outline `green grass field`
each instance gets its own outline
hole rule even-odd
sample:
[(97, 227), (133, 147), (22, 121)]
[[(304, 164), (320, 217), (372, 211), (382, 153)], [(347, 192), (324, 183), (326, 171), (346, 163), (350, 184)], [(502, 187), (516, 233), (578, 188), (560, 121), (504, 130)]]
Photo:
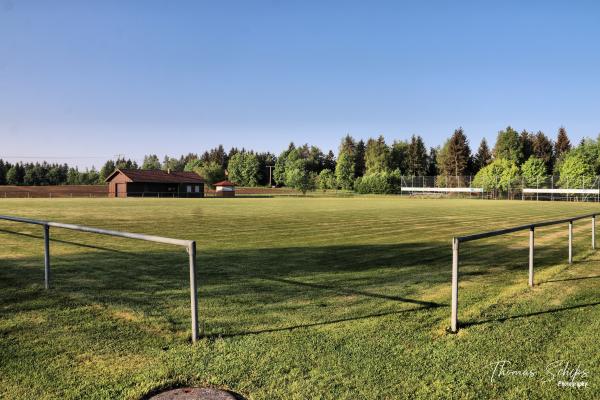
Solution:
[[(600, 210), (600, 205), (583, 203), (461, 200), (415, 200), (392, 197), (356, 197), (352, 198), (299, 198), (163, 200), (152, 199), (0, 200), (0, 213), (195, 240), (198, 244), (199, 305), (204, 337), (195, 345), (190, 344), (187, 254), (181, 248), (56, 229), (52, 230), (53, 289), (44, 291), (42, 228), (0, 220), (0, 398), (17, 399), (141, 398), (160, 389), (183, 385), (207, 385), (230, 389), (250, 399), (551, 398), (597, 398), (600, 391), (600, 252), (590, 251), (590, 222), (575, 222), (575, 264), (567, 265), (567, 226), (541, 228), (536, 234), (536, 288), (527, 288), (528, 231), (462, 245), (459, 319), (463, 327), (458, 334), (448, 334), (450, 307), (451, 236)], [(585, 371), (588, 387), (578, 389), (559, 387), (557, 361)], [(535, 376), (492, 376), (494, 363), (508, 359), (512, 370), (533, 370)]]

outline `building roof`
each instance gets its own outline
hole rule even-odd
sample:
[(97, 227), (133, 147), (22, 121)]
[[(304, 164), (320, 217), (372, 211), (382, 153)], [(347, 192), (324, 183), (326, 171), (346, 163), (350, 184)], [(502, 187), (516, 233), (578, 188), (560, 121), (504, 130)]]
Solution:
[(120, 173), (129, 178), (130, 182), (153, 183), (204, 183), (204, 179), (199, 175), (194, 172), (179, 172), (173, 171), (169, 172), (161, 170), (146, 170), (124, 169), (116, 169), (111, 175), (107, 177), (105, 181), (109, 182)]
[(226, 180), (212, 184), (215, 186), (236, 186), (236, 184)]

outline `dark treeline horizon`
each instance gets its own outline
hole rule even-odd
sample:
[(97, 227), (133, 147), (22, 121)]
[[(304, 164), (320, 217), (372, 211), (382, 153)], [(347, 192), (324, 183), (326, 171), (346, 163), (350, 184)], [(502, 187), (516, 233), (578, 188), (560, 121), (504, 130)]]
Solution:
[[(442, 145), (427, 148), (421, 136), (413, 134), (409, 140), (395, 140), (387, 143), (383, 135), (365, 140), (352, 138), (349, 134), (343, 137), (336, 156), (332, 150), (325, 152), (316, 146), (307, 144), (297, 146), (293, 142), (278, 155), (270, 152), (256, 152), (250, 149), (232, 147), (228, 152), (221, 145), (201, 153), (189, 153), (178, 158), (165, 155), (162, 162), (156, 154), (147, 154), (141, 164), (128, 158), (120, 158), (106, 161), (98, 171), (94, 167), (82, 171), (65, 163), (31, 162), (7, 162), (0, 159), (0, 185), (24, 185), (101, 184), (116, 169), (157, 169), (177, 171), (194, 171), (204, 176), (209, 184), (226, 177), (248, 186), (273, 184), (298, 187), (315, 185), (352, 189), (355, 180), (362, 176), (393, 171), (403, 175), (418, 176), (447, 175), (451, 176), (474, 175), (495, 160), (508, 160), (521, 168), (531, 157), (543, 166), (543, 172), (548, 175), (559, 173), (557, 165), (572, 148), (565, 128), (561, 126), (554, 141), (541, 131), (535, 133), (524, 130), (519, 132), (509, 126), (498, 132), (493, 148), (483, 138), (474, 151), (462, 128), (458, 128)], [(579, 147), (596, 141), (583, 139)], [(329, 184), (318, 184), (318, 179), (329, 180)], [(594, 166), (594, 173), (600, 172), (598, 166)]]

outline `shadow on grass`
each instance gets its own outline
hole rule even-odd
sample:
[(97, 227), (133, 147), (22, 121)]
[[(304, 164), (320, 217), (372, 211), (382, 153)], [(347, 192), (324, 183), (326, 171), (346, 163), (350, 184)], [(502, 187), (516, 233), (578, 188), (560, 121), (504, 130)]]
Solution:
[(461, 327), (467, 327), (481, 325), (496, 322), (504, 322), (517, 319), (532, 317), (541, 315), (567, 311), (572, 310), (588, 307), (592, 307), (600, 305), (600, 302), (589, 303), (576, 305), (565, 307), (557, 308), (546, 310), (517, 315), (499, 318), (494, 318), (485, 320), (462, 322), (460, 324)]
[(435, 305), (416, 308), (397, 311), (384, 312), (354, 317), (343, 318), (321, 322), (302, 324), (278, 328), (249, 331), (245, 331), (236, 333), (206, 335), (206, 337), (210, 339), (223, 338), (270, 333), (288, 331), (292, 331), (298, 329), (307, 328), (330, 325), (347, 322), (363, 320), (374, 318), (390, 316), (391, 315), (399, 315), (407, 313), (420, 311), (437, 307), (443, 307), (435, 303), (431, 303)]
[(576, 277), (571, 278), (559, 279), (548, 280), (538, 283), (540, 284), (557, 282), (576, 281), (581, 280), (596, 279), (600, 278), (600, 275), (596, 275), (596, 276)]
[[(320, 326), (442, 307), (447, 304), (419, 299), (423, 291), (440, 284), (443, 289), (450, 286), (451, 249), (447, 242), (250, 249), (233, 249), (198, 252), (198, 284), (201, 319), (218, 321), (208, 327), (207, 337), (226, 337), (283, 331)], [(41, 256), (15, 259), (0, 259), (0, 300), (8, 306), (0, 310), (0, 315), (7, 316), (18, 312), (92, 304), (100, 304), (130, 309), (166, 319), (173, 330), (188, 330), (189, 284), (187, 253), (180, 250), (141, 252), (117, 250), (95, 245), (90, 241), (76, 242), (54, 238), (51, 247), (62, 245), (83, 247), (81, 253), (52, 256), (52, 289), (49, 294), (41, 290), (43, 279), (43, 261)], [(495, 243), (470, 243), (461, 254), (461, 276), (468, 279), (491, 275), (490, 268), (501, 269), (506, 276), (518, 276), (511, 272), (520, 270), (525, 284), (527, 271), (527, 249), (507, 251)], [(537, 264), (556, 262), (563, 254), (550, 248), (537, 250)], [(333, 312), (347, 307), (352, 315), (337, 315)], [(22, 236), (41, 239), (41, 235), (17, 233)], [(319, 310), (320, 302), (334, 305)], [(421, 306), (406, 310), (404, 304)], [(523, 257), (514, 258), (514, 253), (522, 253)]]

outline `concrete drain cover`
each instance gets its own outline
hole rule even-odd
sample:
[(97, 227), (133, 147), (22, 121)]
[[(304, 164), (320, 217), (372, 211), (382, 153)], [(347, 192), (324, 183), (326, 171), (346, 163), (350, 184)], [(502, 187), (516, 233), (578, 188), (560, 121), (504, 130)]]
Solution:
[(210, 388), (193, 388), (179, 388), (166, 391), (153, 396), (148, 400), (239, 400), (243, 398), (226, 391)]

